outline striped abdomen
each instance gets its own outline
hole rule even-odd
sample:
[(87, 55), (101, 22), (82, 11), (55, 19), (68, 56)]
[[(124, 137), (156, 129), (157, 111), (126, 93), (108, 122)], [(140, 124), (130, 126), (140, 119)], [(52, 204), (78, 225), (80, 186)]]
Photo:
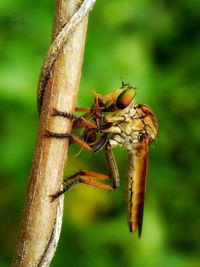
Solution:
[(146, 182), (148, 163), (148, 140), (144, 139), (135, 145), (134, 150), (129, 151), (129, 158), (128, 181), (128, 189), (127, 187), (128, 195), (128, 220), (130, 232), (132, 232), (138, 229), (138, 236), (140, 237), (142, 229), (143, 214)]

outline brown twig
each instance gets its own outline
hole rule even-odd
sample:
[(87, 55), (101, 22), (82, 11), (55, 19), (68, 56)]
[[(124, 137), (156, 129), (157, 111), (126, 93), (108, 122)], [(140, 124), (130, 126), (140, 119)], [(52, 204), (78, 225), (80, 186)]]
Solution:
[[(63, 32), (63, 36), (59, 42), (61, 44), (52, 54), (48, 53), (47, 59), (53, 57), (53, 60), (48, 60), (49, 63), (44, 63), (41, 76), (45, 81), (45, 89), (43, 84), (40, 79), (40, 88), (44, 92), (43, 96), (39, 126), (39, 130), (28, 187), (19, 235), (18, 241), (13, 262), (13, 267), (42, 266), (49, 266), (55, 251), (59, 237), (61, 227), (63, 204), (63, 197), (51, 202), (50, 196), (60, 189), (62, 182), (64, 168), (67, 156), (68, 146), (68, 142), (64, 140), (59, 140), (43, 137), (46, 129), (58, 132), (70, 132), (72, 125), (70, 121), (59, 118), (52, 117), (51, 114), (53, 108), (70, 112), (74, 111), (81, 72), (83, 57), (87, 24), (87, 15), (95, 1), (85, 0), (80, 8), (81, 0), (56, 0), (56, 6), (54, 28), (54, 38), (60, 38), (59, 32)], [(71, 16), (76, 22), (74, 27), (64, 33), (62, 29), (67, 28), (68, 22), (72, 21)], [(88, 12), (79, 13), (84, 4), (87, 8)], [(77, 20), (75, 14), (79, 14)]]
[[(62, 29), (58, 32), (57, 36), (52, 43), (49, 49), (46, 57), (43, 64), (40, 76), (40, 80), (38, 90), (38, 108), (39, 112), (40, 112), (43, 100), (44, 92), (52, 67), (63, 47), (67, 41), (70, 35), (74, 30), (80, 24), (82, 20), (89, 12), (92, 8), (96, 0), (85, 0), (82, 4), (78, 10), (71, 18), (71, 19), (62, 25)], [(80, 0), (76, 2), (82, 2)]]

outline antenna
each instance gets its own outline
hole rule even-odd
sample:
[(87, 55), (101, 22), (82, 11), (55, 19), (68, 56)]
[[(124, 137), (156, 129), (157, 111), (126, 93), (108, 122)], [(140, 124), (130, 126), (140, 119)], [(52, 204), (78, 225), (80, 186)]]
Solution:
[(125, 84), (123, 80), (123, 76), (121, 74), (120, 78), (121, 80), (121, 88), (125, 86)]

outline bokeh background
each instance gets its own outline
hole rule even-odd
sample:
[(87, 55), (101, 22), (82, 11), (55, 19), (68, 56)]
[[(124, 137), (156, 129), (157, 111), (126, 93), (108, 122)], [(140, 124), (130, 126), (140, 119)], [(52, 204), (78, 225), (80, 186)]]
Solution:
[[(127, 160), (127, 153), (122, 149), (114, 149), (121, 175), (122, 185), (120, 189), (112, 193), (108, 193), (101, 190), (79, 185), (68, 193), (65, 198), (65, 210), (62, 231), (57, 252), (51, 266), (56, 267), (65, 266), (86, 267), (122, 267), (150, 267), (154, 266), (195, 267), (200, 266), (200, 164), (199, 160), (200, 144), (199, 104), (200, 100), (200, 1), (166, 0), (98, 0), (90, 16), (84, 64), (79, 97), (78, 106), (90, 106), (93, 98), (88, 89), (94, 89), (102, 93), (107, 93), (118, 88), (122, 77), (125, 82), (134, 83), (137, 87), (137, 103), (146, 103), (154, 109), (159, 123), (159, 134), (157, 140), (150, 150), (149, 163), (149, 172), (142, 237), (139, 241), (136, 234), (130, 234), (127, 227), (125, 192)], [(1, 146), (0, 165), (0, 267), (10, 266), (26, 189), (37, 132), (38, 116), (36, 106), (36, 91), (40, 68), (51, 39), (54, 2), (47, 0), (34, 1), (18, 0), (0, 1), (0, 142)], [(107, 169), (104, 153), (93, 155), (83, 150), (78, 157), (74, 155), (81, 149), (74, 144), (70, 150), (70, 169), (66, 169), (66, 174), (71, 174), (78, 169), (82, 168), (105, 173)]]

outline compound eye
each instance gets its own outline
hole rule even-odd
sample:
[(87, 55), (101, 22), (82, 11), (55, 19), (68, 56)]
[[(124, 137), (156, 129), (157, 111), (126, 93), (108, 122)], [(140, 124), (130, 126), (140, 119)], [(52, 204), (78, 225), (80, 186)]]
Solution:
[(121, 92), (117, 98), (116, 103), (116, 107), (119, 109), (123, 109), (127, 107), (128, 107), (128, 106), (132, 101), (135, 95), (135, 90), (133, 89), (126, 89), (122, 92)]

